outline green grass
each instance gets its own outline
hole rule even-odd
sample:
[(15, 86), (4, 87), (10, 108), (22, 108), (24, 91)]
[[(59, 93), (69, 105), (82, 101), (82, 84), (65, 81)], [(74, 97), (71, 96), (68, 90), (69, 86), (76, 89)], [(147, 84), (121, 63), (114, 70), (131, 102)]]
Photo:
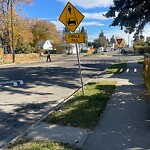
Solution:
[(81, 150), (81, 149), (73, 147), (74, 146), (70, 146), (66, 144), (56, 143), (58, 142), (43, 141), (26, 141), (22, 140), (18, 142), (13, 145), (9, 148), (7, 149), (10, 150)]
[(80, 91), (71, 99), (62, 106), (61, 108), (54, 112), (48, 115), (44, 120), (45, 122), (50, 123), (62, 125), (68, 125), (76, 127), (88, 128), (92, 129), (96, 125), (100, 118), (100, 116), (104, 109), (106, 105), (108, 100), (112, 93), (115, 88), (115, 82), (100, 82), (96, 83), (91, 83), (87, 84), (84, 88), (85, 95), (82, 95), (82, 92)]
[(126, 68), (126, 63), (119, 63), (121, 64), (117, 64), (113, 65), (107, 69), (106, 70), (105, 72), (107, 73), (116, 74), (122, 73)]

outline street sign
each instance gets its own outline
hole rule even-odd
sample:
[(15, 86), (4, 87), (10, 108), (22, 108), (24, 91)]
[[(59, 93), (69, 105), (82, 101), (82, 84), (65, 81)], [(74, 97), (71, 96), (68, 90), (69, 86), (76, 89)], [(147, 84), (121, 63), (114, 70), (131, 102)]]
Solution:
[(59, 19), (65, 26), (73, 32), (74, 32), (79, 25), (83, 19), (84, 17), (84, 15), (80, 12), (69, 2), (68, 2), (60, 16)]
[(75, 33), (73, 34), (67, 34), (65, 35), (66, 43), (84, 43), (85, 42), (84, 38), (84, 34), (82, 33)]
[(116, 39), (118, 44), (120, 45), (123, 39), (121, 37), (120, 39)]

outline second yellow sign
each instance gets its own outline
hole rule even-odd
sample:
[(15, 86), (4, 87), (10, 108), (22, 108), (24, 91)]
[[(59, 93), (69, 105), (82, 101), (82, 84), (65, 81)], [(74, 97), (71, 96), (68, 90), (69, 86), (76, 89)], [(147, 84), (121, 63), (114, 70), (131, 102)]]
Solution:
[(76, 33), (72, 34), (65, 34), (66, 43), (84, 43), (85, 42), (84, 38), (84, 34), (82, 33)]

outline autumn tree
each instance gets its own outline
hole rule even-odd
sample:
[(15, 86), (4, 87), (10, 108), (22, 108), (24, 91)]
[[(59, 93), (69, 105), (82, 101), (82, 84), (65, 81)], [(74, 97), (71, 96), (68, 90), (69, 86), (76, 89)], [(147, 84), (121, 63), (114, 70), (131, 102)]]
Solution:
[(31, 0), (0, 0), (0, 33), (1, 33), (0, 35), (2, 39), (3, 44), (7, 45), (8, 50), (10, 50), (11, 45), (12, 41), (12, 37), (11, 36), (13, 35), (11, 35), (13, 31), (12, 30), (12, 26), (13, 26), (15, 30), (17, 27), (14, 19), (16, 15), (17, 14), (15, 10), (15, 6), (23, 3), (31, 3)]
[[(60, 34), (57, 30), (55, 25), (53, 23), (43, 20), (33, 20), (26, 18), (20, 16), (16, 10), (16, 5), (19, 5), (23, 3), (30, 3), (33, 1), (29, 0), (0, 0), (0, 38), (2, 38), (3, 44), (7, 45), (7, 49), (11, 52), (11, 46), (12, 48), (14, 46), (16, 52), (19, 53), (26, 53), (33, 52), (34, 50), (33, 46), (36, 47), (38, 46), (38, 41), (43, 40), (52, 40), (54, 44), (57, 44), (61, 42), (61, 38)], [(13, 18), (11, 17), (13, 14)], [(13, 31), (12, 29), (13, 26)], [(13, 42), (13, 46), (12, 45), (12, 44)]]
[(38, 45), (38, 41), (43, 40), (51, 40), (56, 44), (60, 43), (61, 40), (60, 35), (56, 28), (56, 26), (52, 23), (48, 21), (44, 20), (35, 20), (31, 21), (34, 22), (32, 27), (32, 31), (34, 39), (33, 42), (34, 42), (34, 46), (37, 46)]
[(108, 18), (113, 18), (112, 26), (120, 26), (122, 30), (124, 26), (125, 27), (125, 31), (131, 33), (135, 31), (136, 31), (137, 36), (142, 29), (143, 31), (144, 26), (148, 23), (150, 22), (150, 10), (149, 12), (150, 5), (150, 1), (148, 0), (115, 0), (113, 1), (114, 5), (109, 8), (109, 11), (104, 15)]

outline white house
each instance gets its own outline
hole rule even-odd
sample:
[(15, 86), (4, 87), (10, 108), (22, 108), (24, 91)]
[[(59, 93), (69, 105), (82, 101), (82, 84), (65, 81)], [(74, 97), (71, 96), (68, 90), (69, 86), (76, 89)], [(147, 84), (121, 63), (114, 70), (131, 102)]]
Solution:
[(48, 40), (44, 41), (46, 40), (42, 40), (38, 42), (38, 47), (45, 50), (53, 50), (53, 48), (51, 40)]
[[(76, 54), (77, 53), (76, 49), (76, 45), (74, 44), (67, 44), (66, 42), (62, 42), (64, 43), (59, 44), (56, 46), (57, 52), (58, 53), (63, 53)], [(81, 45), (77, 44), (78, 51), (81, 52), (81, 48), (83, 47), (83, 44), (79, 44)]]

